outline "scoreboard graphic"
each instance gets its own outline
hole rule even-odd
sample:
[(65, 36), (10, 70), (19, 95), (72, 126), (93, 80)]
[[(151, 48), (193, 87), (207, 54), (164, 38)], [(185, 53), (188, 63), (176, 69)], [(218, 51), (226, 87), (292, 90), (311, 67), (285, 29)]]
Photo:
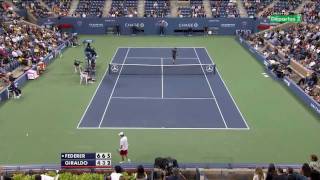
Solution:
[(68, 169), (77, 168), (104, 168), (108, 169), (112, 168), (111, 161), (112, 163), (111, 157), (112, 159), (111, 153), (105, 152), (98, 152), (96, 153), (61, 153), (61, 168), (70, 168)]

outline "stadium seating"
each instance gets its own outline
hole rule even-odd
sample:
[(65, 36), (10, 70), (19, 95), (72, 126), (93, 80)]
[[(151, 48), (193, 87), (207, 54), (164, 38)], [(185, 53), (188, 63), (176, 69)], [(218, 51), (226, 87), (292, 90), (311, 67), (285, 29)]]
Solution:
[(70, 8), (71, 2), (71, 0), (45, 0), (45, 2), (51, 9), (54, 13), (60, 16), (67, 16)]
[(303, 21), (310, 23), (318, 23), (320, 20), (319, 16), (320, 10), (320, 0), (313, 0), (313, 1), (308, 3), (304, 5), (303, 11), (301, 13), (303, 16)]
[(206, 17), (205, 11), (204, 9), (203, 2), (201, 1), (190, 1), (191, 9), (192, 17)]
[(55, 33), (51, 30), (40, 28), (39, 26), (33, 25), (23, 21), (15, 21), (10, 23), (1, 23), (1, 26), (6, 33), (0, 35), (0, 65), (2, 77), (5, 78), (8, 73), (15, 73), (17, 69), (22, 73), (27, 69), (23, 67), (30, 67), (31, 64), (36, 64), (40, 61), (66, 40), (68, 36), (64, 34), (59, 33)]
[(191, 17), (191, 8), (189, 7), (179, 7), (178, 12), (179, 10), (178, 15), (178, 16), (182, 18), (183, 17)]
[(149, 0), (145, 1), (145, 17), (165, 17), (169, 16), (170, 12), (170, 1), (162, 0), (161, 1), (157, 0)]
[(294, 11), (302, 2), (301, 0), (279, 0), (273, 7), (264, 12), (262, 16), (265, 17), (269, 16), (273, 14), (287, 14)]
[(5, 21), (9, 21), (16, 20), (21, 18), (18, 14), (14, 12), (12, 7), (6, 2), (2, 2), (0, 6), (0, 15), (1, 19)]
[(210, 3), (211, 4), (212, 16), (216, 18), (219, 17), (239, 17), (239, 12), (236, 1), (217, 0), (211, 0)]
[(104, 5), (105, 5), (105, 0), (80, 0), (75, 13), (75, 16), (88, 17), (102, 17)]
[(138, 14), (137, 9), (137, 5), (138, 1), (136, 0), (128, 0), (124, 1), (120, 0), (113, 0), (112, 2), (112, 6), (110, 12), (109, 11), (109, 16), (114, 17), (137, 17)]
[(315, 98), (315, 100), (320, 104), (320, 97), (319, 88), (320, 82), (318, 81), (320, 73), (320, 60), (318, 55), (320, 52), (320, 48), (318, 44), (318, 40), (320, 37), (319, 30), (320, 26), (310, 24), (306, 25), (300, 24), (296, 24), (298, 25), (293, 25), (279, 29), (268, 31), (262, 34), (257, 34), (250, 37), (249, 40), (255, 49), (263, 53), (268, 60), (273, 60), (278, 65), (277, 70), (283, 71), (290, 70), (287, 75), (292, 79), (296, 81), (299, 86), (309, 95)]
[(203, 1), (200, 1), (196, 0), (194, 1), (190, 1), (190, 5), (181, 7), (179, 7), (178, 12), (179, 10), (178, 15), (180, 17), (206, 17), (205, 10), (204, 11)]
[(243, 3), (249, 17), (257, 17), (257, 14), (262, 11), (270, 4), (274, 1), (272, 0), (257, 0), (259, 1), (255, 0), (242, 0)]
[(40, 2), (37, 1), (25, 0), (22, 2), (25, 3), (25, 7), (27, 7), (32, 14), (37, 18), (46, 18), (54, 15), (53, 14), (53, 13), (46, 8), (47, 7), (42, 6)]

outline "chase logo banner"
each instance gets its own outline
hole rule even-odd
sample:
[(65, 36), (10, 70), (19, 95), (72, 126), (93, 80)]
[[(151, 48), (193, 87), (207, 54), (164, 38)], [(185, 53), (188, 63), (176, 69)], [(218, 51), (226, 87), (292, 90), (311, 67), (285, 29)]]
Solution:
[(125, 23), (125, 27), (135, 27), (142, 28), (146, 25), (142, 22), (140, 23)]
[(89, 23), (89, 27), (92, 28), (100, 28), (104, 27), (104, 24), (100, 23)]
[(199, 27), (199, 25), (196, 21), (195, 23), (180, 23), (178, 24), (179, 28), (195, 28)]
[(226, 28), (233, 28), (237, 25), (235, 24), (222, 24), (219, 26)]

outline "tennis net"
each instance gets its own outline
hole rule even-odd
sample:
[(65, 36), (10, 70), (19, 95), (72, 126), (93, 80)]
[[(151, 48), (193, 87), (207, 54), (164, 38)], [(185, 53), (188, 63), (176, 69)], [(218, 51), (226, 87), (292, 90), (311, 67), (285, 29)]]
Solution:
[(183, 64), (165, 65), (161, 65), (139, 64), (122, 64), (113, 63), (109, 64), (109, 74), (134, 75), (187, 75), (196, 75), (211, 74), (215, 74), (216, 70), (216, 68), (215, 64)]

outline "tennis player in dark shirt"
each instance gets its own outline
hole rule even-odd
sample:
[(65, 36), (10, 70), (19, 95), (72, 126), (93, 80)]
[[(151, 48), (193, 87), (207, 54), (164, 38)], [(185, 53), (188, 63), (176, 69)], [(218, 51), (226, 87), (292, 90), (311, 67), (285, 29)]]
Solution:
[(173, 48), (172, 51), (173, 64), (175, 64), (177, 53), (177, 48)]

